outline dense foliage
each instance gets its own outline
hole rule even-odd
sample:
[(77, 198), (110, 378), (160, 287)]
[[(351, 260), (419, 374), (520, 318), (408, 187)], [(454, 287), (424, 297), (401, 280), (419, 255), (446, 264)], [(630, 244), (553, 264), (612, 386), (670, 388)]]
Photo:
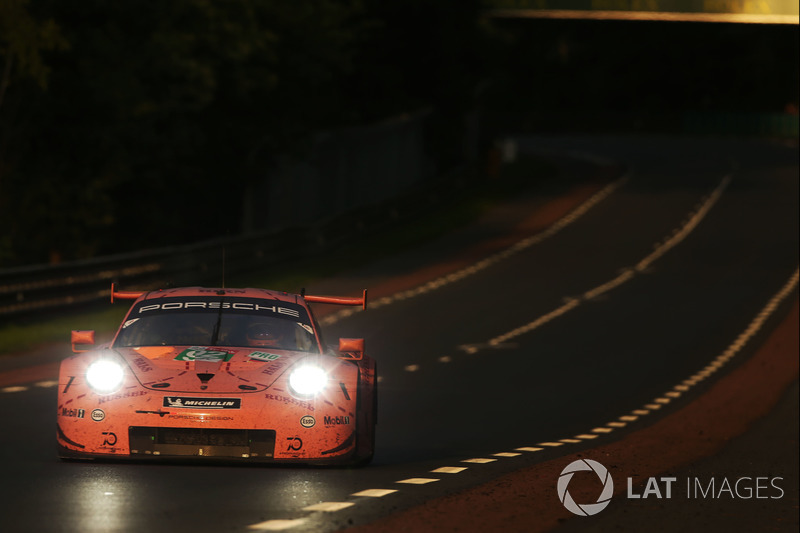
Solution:
[(314, 0), (287, 3), (279, 0), (62, 1), (56, 0), (3, 0), (0, 4), (0, 67), (4, 67), (0, 108), (0, 266), (55, 261), (184, 242), (239, 232), (242, 192), (257, 166), (277, 154), (300, 152), (310, 134), (321, 129), (378, 120), (445, 100), (446, 106), (459, 101), (453, 86), (472, 87), (472, 66), (476, 63), (457, 42), (469, 42), (477, 20), (470, 2), (446, 1)]
[(437, 110), (429, 148), (444, 168), (459, 158), (466, 111), (480, 107), (540, 124), (548, 112), (569, 128), (565, 119), (591, 121), (597, 130), (606, 128), (595, 112), (626, 113), (637, 117), (674, 116), (681, 110), (797, 111), (798, 75), (797, 26), (530, 20), (488, 20), (481, 16), (481, 0), (158, 0), (0, 0), (0, 268), (189, 242), (241, 232), (243, 194), (252, 180), (264, 179), (258, 169), (286, 153), (302, 159), (311, 135), (321, 130), (373, 122), (428, 106)]

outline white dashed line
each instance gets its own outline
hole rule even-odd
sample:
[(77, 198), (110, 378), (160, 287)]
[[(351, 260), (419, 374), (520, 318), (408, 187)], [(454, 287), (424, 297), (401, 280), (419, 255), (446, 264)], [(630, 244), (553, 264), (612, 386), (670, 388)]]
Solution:
[(354, 505), (354, 502), (322, 502), (302, 508), (307, 511), (335, 512), (336, 512)]
[(396, 483), (408, 484), (417, 485), (422, 485), (434, 482), (439, 481), (439, 479), (431, 478), (410, 478), (408, 479), (396, 481)]
[(478, 464), (484, 464), (493, 462), (497, 461), (497, 459), (487, 458), (473, 458), (469, 459), (465, 459), (460, 462)]
[(397, 492), (397, 490), (391, 489), (367, 489), (351, 495), (353, 496), (359, 496), (375, 498), (379, 498)]
[(299, 519), (275, 520), (269, 520), (248, 526), (249, 529), (268, 531), (280, 531), (296, 527), (302, 525), (306, 520), (304, 517)]
[(443, 473), (454, 474), (459, 473), (467, 469), (467, 467), (451, 467), (441, 467), (431, 471), (431, 473)]

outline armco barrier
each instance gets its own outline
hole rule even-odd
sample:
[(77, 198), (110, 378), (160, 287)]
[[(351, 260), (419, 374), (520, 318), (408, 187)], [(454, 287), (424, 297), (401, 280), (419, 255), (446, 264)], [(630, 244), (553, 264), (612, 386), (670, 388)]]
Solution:
[(223, 268), (226, 276), (271, 267), (294, 260), (317, 257), (361, 236), (372, 235), (393, 225), (413, 218), (429, 210), (438, 208), (464, 189), (467, 174), (464, 169), (459, 169), (423, 188), (418, 187), (391, 201), (355, 210), (323, 221), (311, 226), (207, 241), (195, 244), (141, 251), (53, 265), (41, 265), (0, 270), (0, 317), (27, 314), (72, 307), (110, 298), (110, 284), (114, 281), (121, 290), (141, 290), (201, 284), (220, 286), (223, 280)]

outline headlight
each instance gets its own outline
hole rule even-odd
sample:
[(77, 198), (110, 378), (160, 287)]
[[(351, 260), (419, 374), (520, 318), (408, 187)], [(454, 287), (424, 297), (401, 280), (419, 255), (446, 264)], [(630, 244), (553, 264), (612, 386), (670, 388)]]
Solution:
[(326, 372), (319, 366), (312, 364), (305, 364), (293, 370), (289, 377), (289, 385), (291, 390), (298, 395), (303, 396), (312, 396), (318, 393), (325, 387), (328, 378)]
[(86, 371), (86, 379), (88, 384), (96, 393), (103, 394), (107, 394), (115, 392), (119, 388), (122, 383), (124, 375), (123, 368), (119, 363), (109, 360), (98, 360), (91, 364)]

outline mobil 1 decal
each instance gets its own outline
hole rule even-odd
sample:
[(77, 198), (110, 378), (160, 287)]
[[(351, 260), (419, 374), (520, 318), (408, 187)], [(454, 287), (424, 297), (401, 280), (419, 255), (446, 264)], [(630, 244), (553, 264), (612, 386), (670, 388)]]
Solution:
[(229, 361), (233, 356), (235, 352), (229, 350), (213, 349), (205, 347), (198, 347), (194, 346), (182, 351), (175, 358), (175, 360), (186, 361), (208, 361), (212, 362)]

